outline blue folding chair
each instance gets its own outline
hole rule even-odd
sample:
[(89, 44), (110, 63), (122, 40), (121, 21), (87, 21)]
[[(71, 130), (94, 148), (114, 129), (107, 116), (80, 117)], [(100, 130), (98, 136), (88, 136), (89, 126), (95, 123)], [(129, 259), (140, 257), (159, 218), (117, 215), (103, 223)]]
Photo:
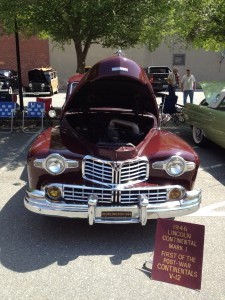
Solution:
[[(14, 102), (1, 102), (0, 100), (0, 132), (3, 133), (11, 133), (13, 130), (13, 123), (15, 112), (16, 107), (16, 103)], [(10, 121), (10, 126), (8, 126), (8, 125)]]
[[(24, 110), (23, 112), (22, 127), (23, 132), (28, 133), (34, 133), (40, 130), (43, 130), (43, 126), (45, 111), (45, 104), (42, 102), (37, 102), (31, 101), (33, 102), (28, 102), (27, 106), (27, 110)], [(40, 124), (40, 125), (37, 124), (41, 123)], [(35, 131), (34, 129), (35, 127)]]

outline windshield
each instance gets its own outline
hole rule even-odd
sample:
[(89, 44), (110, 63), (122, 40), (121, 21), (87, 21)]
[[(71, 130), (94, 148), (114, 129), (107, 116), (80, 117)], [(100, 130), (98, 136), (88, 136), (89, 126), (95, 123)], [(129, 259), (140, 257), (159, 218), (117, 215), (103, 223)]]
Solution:
[(6, 70), (0, 70), (0, 74), (5, 75), (3, 76), (9, 77), (10, 76), (10, 72)]
[(149, 73), (169, 73), (170, 71), (170, 69), (166, 67), (150, 67), (149, 69)]
[(217, 102), (218, 100), (218, 95), (224, 88), (225, 90), (225, 81), (221, 82), (217, 81), (212, 81), (214, 82), (200, 82), (200, 84), (203, 90), (207, 104), (211, 104)]
[(29, 81), (32, 82), (40, 83), (48, 81), (47, 80), (47, 79), (43, 71), (41, 70), (35, 69), (28, 72)]

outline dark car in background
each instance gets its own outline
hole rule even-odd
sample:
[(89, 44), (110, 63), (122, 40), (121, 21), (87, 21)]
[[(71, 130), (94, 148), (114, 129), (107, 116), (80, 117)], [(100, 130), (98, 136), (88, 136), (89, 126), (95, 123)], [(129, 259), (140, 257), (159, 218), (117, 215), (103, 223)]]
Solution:
[(193, 189), (199, 165), (199, 157), (191, 146), (175, 134), (161, 129), (160, 125), (158, 105), (151, 85), (143, 69), (135, 62), (122, 56), (118, 55), (103, 60), (94, 65), (83, 77), (64, 104), (59, 124), (42, 132), (32, 143), (27, 156), (28, 182), (24, 203), (27, 209), (38, 214), (53, 216), (83, 219), (87, 219), (90, 226), (95, 223), (110, 224), (119, 224), (138, 223), (144, 226), (149, 219), (166, 218), (172, 218), (192, 213), (198, 210), (201, 200), (201, 190)]
[(19, 85), (18, 82), (18, 72), (12, 69), (0, 69), (0, 93), (7, 93), (12, 94), (18, 92)]
[(57, 71), (52, 68), (36, 68), (29, 71), (28, 72), (29, 86), (24, 88), (24, 94), (27, 95), (53, 95), (54, 93), (58, 93), (59, 85)]
[(165, 66), (150, 66), (146, 68), (144, 68), (144, 69), (152, 85), (153, 89), (155, 93), (161, 92), (166, 90), (168, 86), (167, 80), (168, 76), (171, 71), (171, 70), (169, 67)]

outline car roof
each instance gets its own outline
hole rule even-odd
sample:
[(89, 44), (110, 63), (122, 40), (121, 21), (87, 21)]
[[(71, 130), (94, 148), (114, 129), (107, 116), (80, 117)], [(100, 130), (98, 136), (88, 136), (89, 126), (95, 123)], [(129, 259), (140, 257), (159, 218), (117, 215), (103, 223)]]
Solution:
[(78, 73), (76, 74), (75, 74), (70, 77), (69, 78), (67, 82), (69, 83), (76, 82), (80, 81), (83, 77), (85, 74), (82, 74)]
[(11, 72), (16, 73), (18, 72), (13, 69), (0, 69), (0, 73), (2, 74), (7, 72)]
[(153, 67), (156, 68), (154, 67), (165, 68), (169, 68), (170, 70), (170, 67), (162, 65), (152, 65), (150, 66), (149, 67), (149, 68)]
[(34, 68), (28, 71), (29, 72), (35, 71), (39, 71), (48, 72), (49, 71), (50, 72), (57, 71), (50, 67), (41, 67), (39, 68)]

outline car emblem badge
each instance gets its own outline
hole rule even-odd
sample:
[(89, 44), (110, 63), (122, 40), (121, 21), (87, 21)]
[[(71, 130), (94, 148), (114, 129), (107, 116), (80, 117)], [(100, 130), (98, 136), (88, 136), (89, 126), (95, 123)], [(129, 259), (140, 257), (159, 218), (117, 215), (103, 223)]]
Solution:
[(114, 169), (116, 172), (120, 171), (121, 167), (121, 164), (117, 162), (115, 162), (114, 165)]

